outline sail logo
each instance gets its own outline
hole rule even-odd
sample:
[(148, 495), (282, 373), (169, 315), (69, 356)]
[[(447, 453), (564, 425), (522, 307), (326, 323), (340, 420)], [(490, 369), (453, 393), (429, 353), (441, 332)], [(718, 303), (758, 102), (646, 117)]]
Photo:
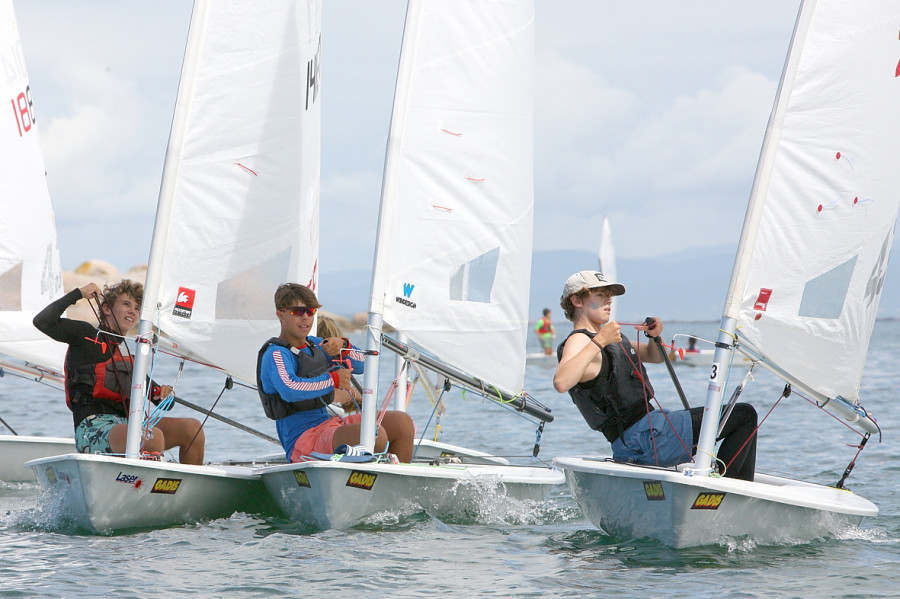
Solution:
[(864, 296), (867, 306), (871, 307), (879, 298), (881, 294), (886, 276), (887, 259), (890, 253), (893, 235), (893, 228), (888, 234), (883, 243), (876, 264), (875, 264), (869, 277)]
[(665, 500), (664, 490), (661, 482), (657, 481), (644, 481), (643, 485), (646, 498), (650, 501), (656, 501)]
[(298, 486), (303, 487), (310, 488), (311, 486), (308, 479), (307, 473), (303, 471), (294, 471), (294, 477), (296, 482)]
[(195, 299), (196, 291), (185, 287), (179, 287), (172, 315), (190, 319), (191, 317)]
[(397, 296), (395, 299), (396, 302), (400, 304), (408, 307), (414, 309), (417, 307), (415, 302), (411, 301), (411, 296), (415, 287), (415, 285), (411, 283), (403, 283), (403, 297)]
[(359, 471), (352, 471), (345, 486), (367, 490), (371, 490), (378, 475), (373, 473), (367, 473)]
[(177, 491), (181, 483), (181, 479), (163, 478), (157, 478), (150, 492), (152, 493), (175, 494)]
[(134, 489), (139, 489), (141, 485), (141, 477), (136, 474), (125, 474), (124, 472), (120, 472), (116, 477), (116, 483), (124, 483), (128, 485), (134, 485)]
[[(761, 288), (759, 292), (758, 296), (754, 304), (753, 309), (758, 311), (763, 312), (767, 310), (767, 306), (772, 294), (772, 289)], [(760, 316), (758, 314), (757, 318)]]
[(691, 509), (706, 509), (717, 510), (721, 504), (726, 494), (724, 493), (700, 493), (691, 507)]

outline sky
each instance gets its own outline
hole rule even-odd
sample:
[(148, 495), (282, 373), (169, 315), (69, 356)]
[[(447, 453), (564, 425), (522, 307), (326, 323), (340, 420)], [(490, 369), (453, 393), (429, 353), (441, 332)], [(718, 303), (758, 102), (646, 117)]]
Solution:
[[(562, 249), (597, 251), (604, 215), (610, 219), (618, 257), (647, 258), (682, 250), (737, 243), (762, 141), (800, 0), (536, 0), (535, 181), (535, 251)], [(122, 0), (17, 0), (15, 6), (56, 217), (62, 266), (69, 271), (87, 259), (107, 260), (123, 272), (147, 261), (157, 198), (191, 10), (189, 0), (126, 1)], [(322, 153), (320, 266), (333, 272), (371, 267), (385, 149), (406, 4), (405, 0), (324, 0), (322, 72)]]

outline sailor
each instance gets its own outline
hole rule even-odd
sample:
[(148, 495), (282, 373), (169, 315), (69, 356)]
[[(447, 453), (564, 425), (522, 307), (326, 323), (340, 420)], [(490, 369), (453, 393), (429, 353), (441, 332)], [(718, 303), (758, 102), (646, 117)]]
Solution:
[(552, 343), (556, 336), (555, 328), (551, 319), (551, 309), (545, 308), (540, 319), (535, 324), (534, 329), (539, 339), (542, 348), (545, 355), (552, 355)]
[[(362, 373), (364, 354), (344, 338), (334, 337), (322, 338), (309, 335), (320, 304), (313, 291), (303, 285), (288, 282), (278, 287), (274, 298), (277, 317), (282, 325), (280, 335), (267, 341), (259, 352), (257, 367), (257, 387), (266, 415), (276, 421), (276, 430), (289, 461), (298, 462), (315, 453), (331, 455), (335, 449), (344, 444), (352, 446), (360, 442), (361, 414), (333, 416), (326, 410), (329, 404), (336, 403), (347, 411), (352, 411), (361, 399), (359, 392), (352, 386), (351, 373)], [(410, 462), (413, 450), (414, 426), (411, 418), (404, 412), (390, 410), (385, 412), (376, 433), (375, 452), (391, 451), (401, 462)]]
[[(560, 303), (567, 319), (573, 322), (574, 330), (557, 348), (559, 363), (552, 382), (559, 393), (568, 392), (590, 427), (601, 432), (611, 444), (615, 461), (662, 466), (671, 466), (692, 461), (702, 421), (703, 408), (673, 411), (654, 409), (654, 392), (643, 364), (663, 362), (662, 345), (641, 341), (632, 344), (622, 333), (619, 323), (610, 320), (611, 305), (614, 297), (625, 294), (624, 285), (606, 280), (602, 272), (585, 270), (572, 274), (565, 283)], [(739, 402), (734, 408), (719, 438), (722, 442), (717, 457), (725, 476), (753, 481), (755, 466), (757, 413), (751, 405)], [(649, 318), (645, 324), (633, 325), (638, 331), (644, 331), (647, 337), (658, 337), (664, 329), (660, 318)]]
[[(73, 414), (76, 450), (80, 452), (121, 455), (125, 452), (133, 359), (122, 337), (137, 324), (144, 287), (139, 283), (124, 279), (115, 285), (101, 288), (94, 283), (75, 289), (50, 304), (34, 317), (33, 324), (48, 336), (69, 346), (65, 360), (65, 384), (67, 404)], [(141, 450), (150, 454), (158, 454), (165, 450), (178, 447), (180, 462), (190, 464), (202, 464), (205, 446), (205, 436), (198, 420), (191, 418), (164, 417), (146, 433)], [(88, 322), (61, 317), (67, 308), (83, 298), (94, 299), (99, 305), (99, 329)], [(158, 403), (173, 393), (169, 385), (158, 386), (151, 382), (151, 400)]]

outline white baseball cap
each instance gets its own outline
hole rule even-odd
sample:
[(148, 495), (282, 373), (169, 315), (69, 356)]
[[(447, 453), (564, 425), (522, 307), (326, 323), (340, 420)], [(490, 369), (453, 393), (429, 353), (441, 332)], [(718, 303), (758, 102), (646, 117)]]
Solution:
[(583, 270), (572, 275), (566, 280), (561, 299), (564, 300), (584, 289), (606, 288), (614, 296), (625, 294), (625, 288), (622, 284), (608, 281), (601, 271)]

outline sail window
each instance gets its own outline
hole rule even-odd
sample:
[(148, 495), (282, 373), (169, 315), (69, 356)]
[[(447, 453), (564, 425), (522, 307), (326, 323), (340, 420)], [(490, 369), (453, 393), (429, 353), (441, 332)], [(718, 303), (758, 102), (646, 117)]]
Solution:
[(19, 263), (4, 273), (0, 274), (0, 311), (22, 311), (22, 300), (21, 296), (23, 269), (23, 262)]
[(272, 301), (272, 290), (285, 281), (289, 272), (290, 250), (285, 250), (272, 258), (219, 283), (216, 292), (216, 307), (215, 312), (217, 320), (261, 320), (272, 319), (274, 312), (274, 305)]
[(500, 249), (497, 247), (461, 265), (451, 277), (449, 287), (451, 300), (489, 303), (499, 260)]
[(828, 319), (838, 319), (841, 313), (849, 287), (850, 282), (858, 256), (853, 256), (852, 258), (807, 282), (804, 288), (799, 311), (799, 316)]

